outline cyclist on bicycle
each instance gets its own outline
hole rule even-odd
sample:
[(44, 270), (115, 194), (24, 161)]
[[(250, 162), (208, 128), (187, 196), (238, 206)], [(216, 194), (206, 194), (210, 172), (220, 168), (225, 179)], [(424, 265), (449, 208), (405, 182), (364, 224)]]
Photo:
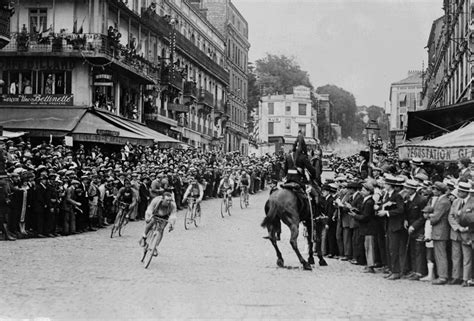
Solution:
[(177, 207), (174, 201), (170, 192), (164, 192), (162, 196), (158, 196), (154, 198), (148, 206), (145, 213), (145, 220), (146, 224), (145, 228), (144, 233), (141, 238), (139, 244), (144, 247), (146, 243), (146, 238), (148, 233), (154, 226), (157, 222), (156, 218), (160, 218), (168, 221), (170, 225), (169, 231), (171, 232), (174, 228), (177, 216), (176, 218)]
[(240, 177), (240, 182), (239, 186), (241, 190), (245, 190), (248, 194), (248, 190), (250, 183), (250, 177), (246, 172), (245, 170), (242, 170)]
[(183, 197), (183, 203), (185, 203), (188, 197), (191, 197), (196, 199), (196, 206), (199, 205), (202, 200), (204, 195), (204, 191), (202, 186), (198, 183), (197, 175), (193, 177), (192, 177), (191, 181)]
[(125, 210), (126, 210), (126, 216), (124, 216), (128, 219), (134, 207), (137, 202), (138, 198), (137, 192), (132, 187), (131, 182), (129, 179), (125, 179), (124, 182), (124, 187), (120, 188), (116, 197), (113, 203), (114, 205), (118, 203), (119, 204), (122, 202), (126, 204), (127, 206)]
[(219, 195), (222, 191), (224, 195), (224, 197), (228, 197), (229, 201), (229, 206), (233, 205), (232, 204), (232, 198), (231, 196), (233, 192), (234, 188), (234, 181), (230, 178), (228, 173), (225, 173), (223, 178), (221, 180), (218, 189), (218, 193)]

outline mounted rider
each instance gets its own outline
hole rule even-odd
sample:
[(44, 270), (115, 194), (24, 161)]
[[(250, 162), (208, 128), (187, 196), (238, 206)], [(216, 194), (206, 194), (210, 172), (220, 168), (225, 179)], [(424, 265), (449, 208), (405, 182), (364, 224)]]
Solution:
[[(302, 202), (303, 207), (308, 201), (306, 191), (306, 186), (310, 184), (311, 188), (310, 194), (313, 198), (317, 196), (316, 190), (314, 188), (317, 184), (315, 181), (317, 174), (315, 169), (311, 164), (308, 155), (307, 147), (303, 136), (300, 131), (298, 137), (293, 146), (293, 151), (286, 156), (284, 166), (284, 173), (286, 177), (286, 183), (281, 187), (293, 190), (297, 196)], [(305, 171), (309, 172), (309, 178), (306, 177)], [(309, 211), (304, 211), (304, 215), (309, 215)]]

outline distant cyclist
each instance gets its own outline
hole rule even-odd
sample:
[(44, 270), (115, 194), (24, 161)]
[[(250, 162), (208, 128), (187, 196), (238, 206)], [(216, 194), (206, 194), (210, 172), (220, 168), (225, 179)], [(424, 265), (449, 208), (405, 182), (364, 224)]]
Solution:
[(195, 177), (192, 177), (191, 181), (183, 197), (183, 203), (185, 203), (188, 197), (192, 197), (196, 199), (196, 204), (198, 205), (202, 200), (204, 195), (204, 191), (202, 186), (200, 185), (198, 181), (197, 176), (193, 176)]
[(250, 177), (246, 172), (245, 170), (242, 170), (240, 177), (240, 181), (239, 186), (241, 189), (241, 190), (245, 190), (246, 194), (247, 193), (250, 191), (248, 190), (250, 183)]
[(131, 182), (129, 179), (125, 179), (124, 182), (124, 187), (120, 188), (118, 192), (117, 196), (113, 203), (114, 205), (117, 204), (124, 203), (127, 205), (126, 212), (126, 216), (124, 216), (128, 219), (137, 201), (138, 197), (137, 192), (132, 187)]
[(221, 192), (223, 192), (223, 196), (225, 197), (229, 197), (229, 206), (233, 205), (232, 204), (232, 198), (231, 196), (233, 192), (234, 188), (234, 182), (230, 177), (229, 179), (229, 174), (228, 176), (227, 172), (221, 180), (218, 189), (218, 194)]
[[(170, 225), (169, 231), (172, 231), (176, 222), (176, 216), (177, 208), (175, 203), (170, 192), (164, 192), (162, 196), (158, 196), (154, 198), (148, 206), (145, 213), (145, 220), (146, 224), (144, 233), (141, 238), (139, 242), (141, 246), (145, 246), (146, 242), (146, 238), (148, 233), (154, 226), (157, 222), (157, 218), (163, 219), (168, 221)], [(161, 238), (163, 235), (161, 232)]]

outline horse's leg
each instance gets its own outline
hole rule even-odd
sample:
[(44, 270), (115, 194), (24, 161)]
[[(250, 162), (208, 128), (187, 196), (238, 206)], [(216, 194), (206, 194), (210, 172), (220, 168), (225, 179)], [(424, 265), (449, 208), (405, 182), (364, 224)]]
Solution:
[(312, 265), (315, 264), (314, 258), (313, 245), (312, 236), (313, 230), (312, 232), (311, 224), (306, 224), (309, 225), (307, 238), (308, 248), (308, 263)]
[(282, 267), (284, 266), (284, 261), (282, 257), (282, 255), (278, 247), (277, 242), (275, 238), (276, 237), (271, 237), (270, 240), (275, 249), (277, 256), (277, 266)]
[(307, 270), (312, 270), (312, 268), (310, 264), (304, 260), (297, 246), (297, 239), (299, 231), (298, 228), (299, 228), (298, 224), (293, 223), (290, 227), (291, 233), (290, 243), (304, 269)]

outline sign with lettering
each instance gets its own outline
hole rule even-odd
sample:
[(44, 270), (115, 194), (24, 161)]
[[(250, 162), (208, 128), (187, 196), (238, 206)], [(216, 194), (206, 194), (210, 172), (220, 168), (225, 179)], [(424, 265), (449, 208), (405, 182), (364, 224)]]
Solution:
[(474, 147), (444, 147), (446, 148), (439, 147), (417, 146), (399, 146), (399, 159), (411, 159), (415, 157), (420, 157), (423, 161), (436, 162), (455, 162), (462, 158), (474, 158)]
[(293, 87), (293, 98), (306, 99), (310, 99), (310, 88), (305, 86), (295, 86), (297, 87)]
[(120, 133), (119, 131), (105, 130), (101, 129), (97, 129), (96, 132), (98, 135), (107, 136), (113, 136), (115, 137), (120, 135)]
[(54, 57), (27, 57), (29, 58), (21, 57), (3, 57), (0, 60), (0, 70), (8, 70), (12, 71), (17, 70), (23, 71), (26, 70), (38, 70), (59, 71), (72, 70), (75, 65), (75, 60), (71, 59), (62, 58)]
[(269, 117), (268, 120), (268, 122), (279, 123), (281, 122), (281, 118), (277, 117)]
[(63, 94), (59, 95), (47, 94), (25, 94), (15, 95), (5, 94), (0, 96), (0, 105), (27, 105), (50, 106), (73, 106), (73, 94)]

